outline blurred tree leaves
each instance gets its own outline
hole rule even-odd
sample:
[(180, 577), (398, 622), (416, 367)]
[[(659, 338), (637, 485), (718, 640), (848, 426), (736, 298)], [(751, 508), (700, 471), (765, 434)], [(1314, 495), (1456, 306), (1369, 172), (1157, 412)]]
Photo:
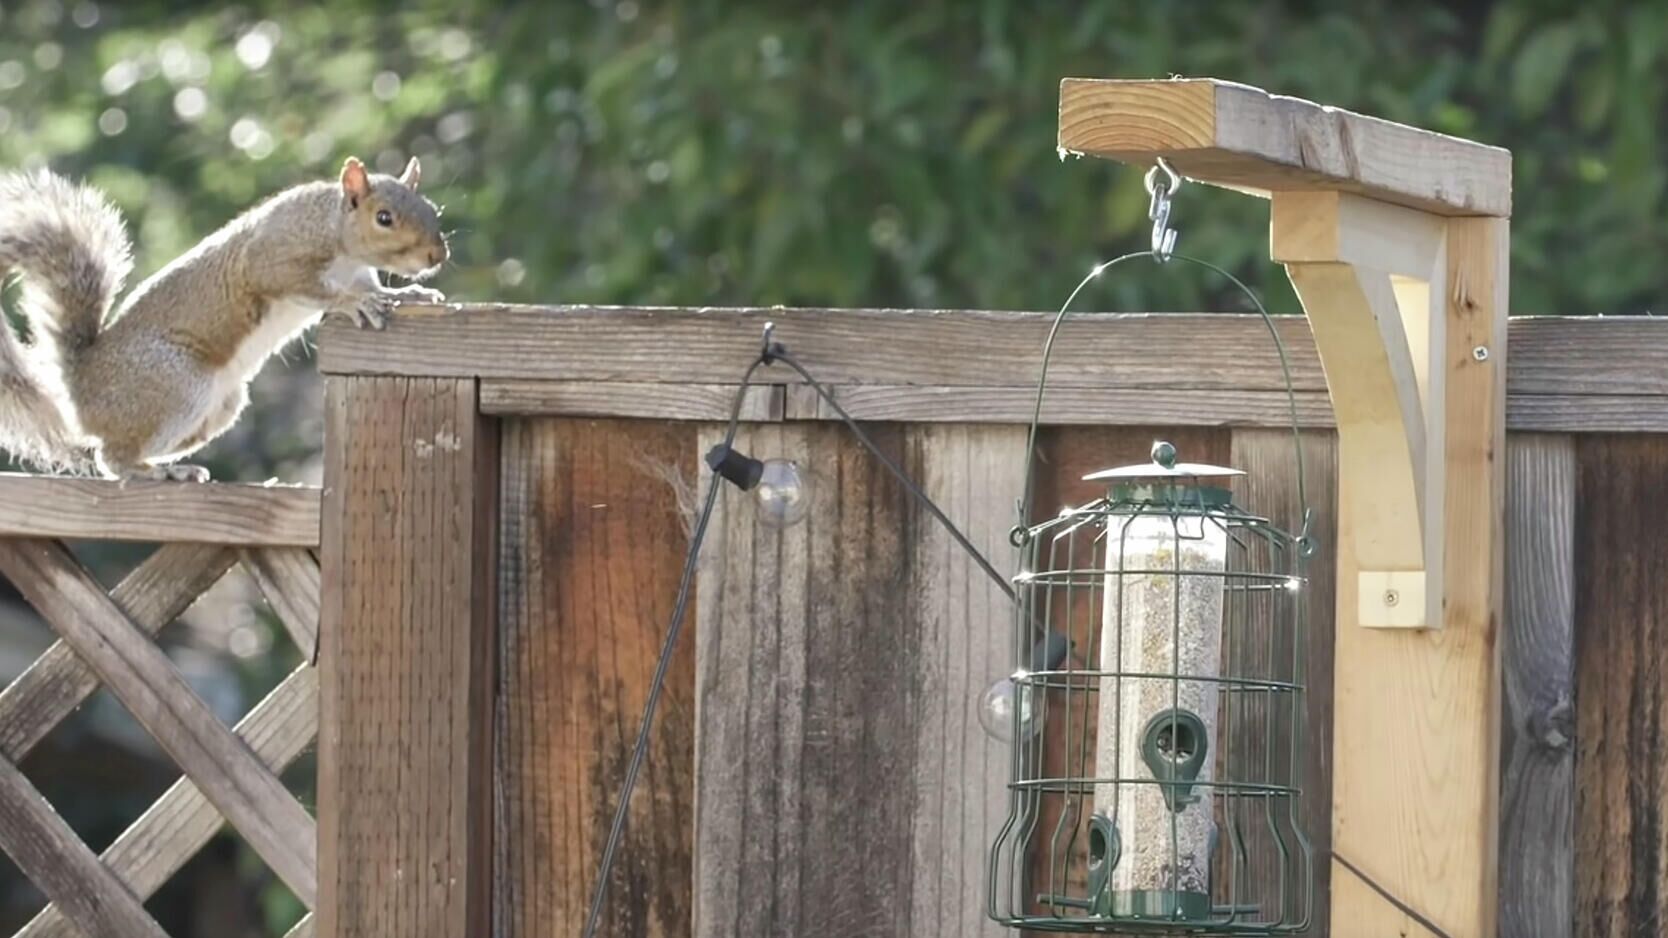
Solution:
[[(1668, 7), (1602, 2), (1574, 10), (1524, 1), (1443, 7), (1372, 0), (1347, 11), (1316, 5), (933, 2), (908, 6), (862, 1), (794, 10), (758, 2), (598, 0), (560, 4), (441, 3), (219, 6), (0, 0), (0, 164), (48, 163), (108, 187), (130, 216), (149, 270), (264, 194), (303, 178), (331, 173), (350, 152), (390, 169), (412, 152), (426, 159), (425, 181), (456, 228), (457, 262), (441, 284), (458, 298), (535, 302), (1051, 307), (1094, 260), (1144, 244), (1145, 201), (1137, 171), (1091, 160), (1060, 162), (1053, 149), (1057, 84), (1064, 76), (1216, 75), (1507, 146), (1517, 151), (1514, 298), (1516, 313), (1636, 312), (1662, 302), (1663, 182), (1659, 51), (1668, 39)], [(1189, 186), (1176, 207), (1183, 247), (1242, 274), (1284, 312), (1296, 307), (1281, 275), (1266, 262), (1266, 206), (1228, 194)], [(1090, 306), (1176, 308), (1234, 304), (1221, 284), (1148, 272), (1103, 287)]]

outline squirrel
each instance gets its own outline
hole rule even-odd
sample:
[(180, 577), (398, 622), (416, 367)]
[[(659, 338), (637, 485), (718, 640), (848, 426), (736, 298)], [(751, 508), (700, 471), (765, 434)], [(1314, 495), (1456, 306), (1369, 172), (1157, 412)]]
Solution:
[[(132, 267), (131, 249), (120, 214), (99, 191), (48, 171), (0, 174), (0, 285), (14, 272), (22, 274), (21, 312), (33, 337), (27, 346), (0, 320), (0, 444), (22, 461), (51, 469), (95, 470), (107, 478), (207, 482), (206, 467), (178, 462), (232, 427), (249, 402), (247, 386), (268, 358), (329, 313), (378, 330), (398, 303), (443, 303), (444, 294), (416, 282), (430, 278), (450, 256), (436, 206), (419, 192), (420, 164), (414, 156), (399, 176), (369, 173), (360, 159), (349, 157), (336, 180), (308, 181), (283, 190), (247, 210), (144, 281), (117, 308), (116, 299)], [(400, 288), (382, 286), (377, 271), (393, 272), (414, 281)]]

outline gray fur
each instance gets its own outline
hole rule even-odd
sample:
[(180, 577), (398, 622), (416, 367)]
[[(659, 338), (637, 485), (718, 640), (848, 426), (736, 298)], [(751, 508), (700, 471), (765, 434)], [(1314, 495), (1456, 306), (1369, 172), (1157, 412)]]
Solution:
[[(0, 279), (14, 269), (25, 277), (24, 313), (40, 339), (30, 355), (7, 329), (0, 339), (0, 444), (38, 463), (62, 466), (92, 465), (111, 478), (206, 479), (201, 467), (171, 464), (218, 436), (234, 423), (248, 403), (247, 384), (269, 357), (328, 312), (379, 328), (390, 309), (402, 301), (439, 302), (442, 294), (422, 286), (382, 287), (370, 270), (390, 270), (416, 279), (430, 276), (448, 255), (435, 206), (417, 192), (418, 168), (414, 159), (400, 178), (370, 174), (350, 158), (339, 181), (306, 183), (285, 190), (250, 209), (139, 284), (113, 312), (112, 305), (132, 262), (119, 216), (98, 193), (48, 173), (0, 176)], [(379, 224), (385, 210), (393, 223)]]

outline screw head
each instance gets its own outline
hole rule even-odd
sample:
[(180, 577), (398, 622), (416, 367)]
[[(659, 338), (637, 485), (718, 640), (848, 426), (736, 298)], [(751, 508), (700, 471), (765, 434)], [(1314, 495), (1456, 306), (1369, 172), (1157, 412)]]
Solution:
[(1490, 355), (1489, 349), (1485, 346), (1479, 345), (1473, 349), (1472, 355), (1475, 360), (1479, 362), (1486, 361)]
[(1386, 589), (1383, 595), (1383, 602), (1385, 606), (1393, 607), (1399, 603), (1399, 591), (1394, 589)]

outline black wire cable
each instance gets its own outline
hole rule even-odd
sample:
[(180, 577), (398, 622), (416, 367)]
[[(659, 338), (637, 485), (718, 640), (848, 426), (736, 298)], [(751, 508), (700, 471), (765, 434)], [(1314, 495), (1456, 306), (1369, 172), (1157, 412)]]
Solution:
[[(611, 827), (599, 865), (599, 872), (583, 935), (594, 938), (604, 904), (609, 877), (626, 821), (630, 798), (647, 752), (653, 720), (685, 616), (690, 591), (699, 555), (723, 479), (714, 473), (696, 524), (691, 534), (689, 547), (675, 604), (646, 701), (634, 750), (621, 785), (620, 795)], [(764, 353), (749, 366), (736, 393), (724, 439), (725, 447), (732, 445), (739, 427), (741, 409), (755, 371), (767, 363), (768, 353)]]

